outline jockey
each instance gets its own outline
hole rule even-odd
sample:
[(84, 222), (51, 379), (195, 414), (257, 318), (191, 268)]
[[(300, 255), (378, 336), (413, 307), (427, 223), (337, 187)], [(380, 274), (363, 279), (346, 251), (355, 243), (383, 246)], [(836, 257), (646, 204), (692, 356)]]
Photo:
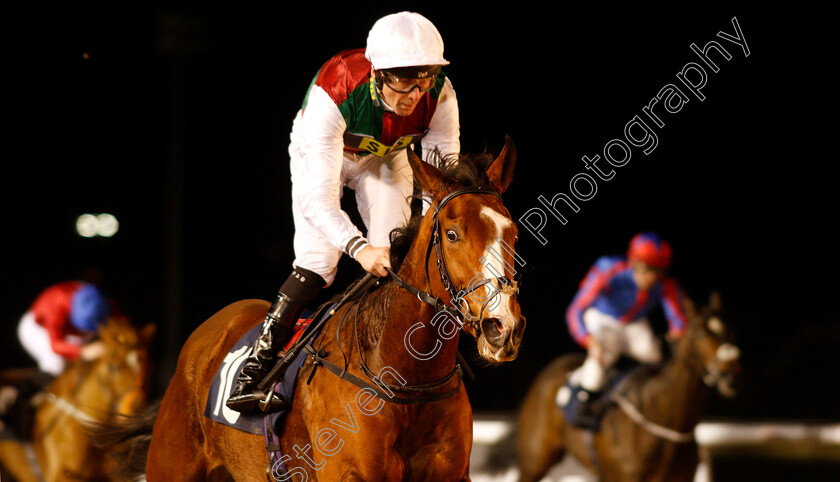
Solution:
[[(352, 256), (367, 272), (386, 277), (389, 258), (389, 231), (407, 222), (410, 215), (409, 199), (413, 193), (413, 176), (405, 149), (419, 141), (426, 161), (431, 163), (460, 154), (459, 112), (454, 89), (440, 68), (450, 63), (443, 56), (443, 41), (435, 26), (418, 13), (403, 12), (383, 17), (374, 24), (368, 35), (366, 48), (340, 52), (322, 66), (309, 88), (302, 106), (294, 119), (289, 150), (292, 182), (292, 209), (295, 226), (293, 271), (281, 288), (263, 323), (261, 330), (226, 406), (243, 413), (255, 409), (259, 401), (252, 392), (266, 373), (303, 307), (334, 280), (339, 257), (344, 253)], [(339, 205), (344, 184), (354, 190), (358, 209), (367, 230), (365, 237)], [(276, 408), (284, 401), (274, 398), (271, 405)]]
[(88, 283), (76, 281), (70, 281), (53, 285), (42, 292), (21, 319), (18, 326), (18, 336), (23, 347), (36, 361), (41, 371), (54, 377), (62, 373), (68, 360), (94, 360), (103, 354), (104, 346), (101, 342), (93, 340), (101, 323), (107, 318), (109, 311), (108, 302), (97, 287)]
[(661, 305), (669, 326), (668, 338), (675, 339), (682, 335), (687, 323), (682, 304), (682, 291), (677, 282), (664, 274), (671, 264), (672, 252), (670, 245), (654, 233), (640, 233), (632, 238), (626, 257), (616, 256), (602, 257), (590, 268), (566, 313), (569, 330), (574, 339), (587, 350), (587, 359), (570, 377), (569, 386), (558, 392), (558, 402), (573, 419), (595, 415), (586, 411), (590, 408), (586, 401), (597, 397), (606, 384), (605, 371), (613, 365), (623, 353), (644, 364), (657, 365), (663, 360), (659, 342), (652, 330), (647, 317), (657, 303)]

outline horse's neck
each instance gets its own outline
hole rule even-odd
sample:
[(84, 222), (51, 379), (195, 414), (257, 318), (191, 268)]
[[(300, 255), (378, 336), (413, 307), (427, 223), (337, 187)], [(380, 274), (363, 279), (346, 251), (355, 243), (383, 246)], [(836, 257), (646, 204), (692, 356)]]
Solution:
[(86, 407), (97, 409), (105, 408), (112, 401), (102, 394), (101, 382), (97, 377), (96, 371), (98, 362), (90, 363), (78, 361), (69, 366), (50, 386), (49, 390), (57, 396), (74, 405), (78, 405), (84, 403)]
[(692, 429), (699, 421), (708, 395), (708, 389), (703, 382), (697, 368), (692, 365), (695, 361), (692, 357), (692, 343), (691, 334), (687, 333), (676, 349), (674, 356), (665, 366), (660, 377), (661, 385), (659, 394), (661, 406), (674, 407), (670, 410), (662, 410), (663, 414), (669, 412), (667, 423), (669, 427), (684, 431)]
[(68, 366), (59, 376), (54, 379), (49, 388), (54, 393), (59, 396), (68, 397), (72, 396), (79, 391), (92, 371), (92, 366), (88, 363), (81, 361), (76, 361)]
[[(436, 313), (435, 308), (421, 301), (409, 292), (392, 283), (375, 292), (371, 302), (382, 317), (378, 323), (368, 323), (368, 330), (373, 330), (378, 336), (367, 338), (371, 341), (366, 357), (371, 368), (375, 373), (387, 366), (396, 370), (411, 384), (423, 383), (439, 379), (449, 373), (455, 365), (459, 335), (447, 340), (438, 336), (438, 328), (430, 323)], [(431, 225), (426, 218), (399, 271), (399, 276), (410, 285), (427, 292), (442, 292), (442, 284), (436, 276), (427, 279), (426, 252), (430, 238)]]

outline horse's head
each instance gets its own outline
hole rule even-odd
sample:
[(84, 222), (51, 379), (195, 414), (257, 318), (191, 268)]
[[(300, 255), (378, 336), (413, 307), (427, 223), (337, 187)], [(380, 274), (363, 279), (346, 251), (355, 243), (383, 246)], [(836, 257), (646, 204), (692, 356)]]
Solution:
[(105, 345), (105, 353), (96, 363), (95, 369), (100, 381), (102, 395), (112, 397), (113, 406), (118, 413), (127, 414), (137, 413), (145, 405), (149, 371), (147, 350), (156, 330), (156, 326), (152, 324), (147, 325), (141, 329), (137, 329), (124, 316), (112, 316), (99, 330), (100, 339)]
[(732, 397), (736, 395), (741, 373), (740, 351), (735, 342), (733, 330), (725, 321), (720, 296), (717, 292), (713, 292), (708, 305), (695, 313), (693, 307), (689, 301), (687, 311), (690, 321), (684, 339), (679, 348), (680, 354), (698, 374), (708, 386), (714, 388), (725, 397)]
[(525, 263), (513, 252), (518, 230), (500, 197), (512, 180), (516, 154), (512, 141), (508, 137), (502, 152), (490, 164), (463, 157), (451, 167), (440, 170), (425, 162), (409, 151), (409, 158), (416, 179), (425, 191), (431, 195), (433, 204), (422, 221), (421, 230), (433, 232), (427, 248), (425, 265), (433, 294), (443, 300), (450, 299), (450, 307), (457, 308), (465, 330), (476, 338), (480, 357), (492, 363), (509, 361), (516, 358), (526, 323), (516, 299), (518, 288), (515, 280), (516, 268)]

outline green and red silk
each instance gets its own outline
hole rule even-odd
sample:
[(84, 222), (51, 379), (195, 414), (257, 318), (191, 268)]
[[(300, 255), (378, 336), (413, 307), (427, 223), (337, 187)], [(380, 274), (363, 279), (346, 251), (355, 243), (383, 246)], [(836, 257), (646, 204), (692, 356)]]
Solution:
[[(403, 149), (422, 138), (428, 130), (430, 122), (437, 106), (444, 82), (445, 74), (440, 71), (433, 87), (425, 94), (410, 116), (400, 116), (385, 109), (382, 103), (371, 74), (371, 65), (364, 55), (364, 49), (355, 49), (341, 52), (326, 62), (315, 77), (309, 89), (316, 85), (325, 91), (337, 106), (347, 125), (344, 137), (345, 150), (353, 152), (369, 152), (379, 156), (383, 156), (397, 150)], [(306, 109), (309, 91), (301, 109)]]

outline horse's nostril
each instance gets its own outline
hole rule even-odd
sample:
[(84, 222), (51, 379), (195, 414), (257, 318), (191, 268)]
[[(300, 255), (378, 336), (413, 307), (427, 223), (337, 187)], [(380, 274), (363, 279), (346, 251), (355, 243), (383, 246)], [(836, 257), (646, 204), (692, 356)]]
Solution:
[(504, 335), (505, 330), (503, 325), (498, 319), (494, 318), (487, 318), (481, 321), (482, 330), (486, 337), (488, 341), (493, 342), (499, 341)]

